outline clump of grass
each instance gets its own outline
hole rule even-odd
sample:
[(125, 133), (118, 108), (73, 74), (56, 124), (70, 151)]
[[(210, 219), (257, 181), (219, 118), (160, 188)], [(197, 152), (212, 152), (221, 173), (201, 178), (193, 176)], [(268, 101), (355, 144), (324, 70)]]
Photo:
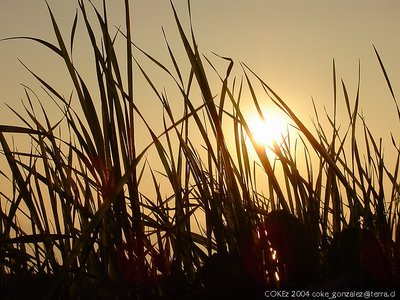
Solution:
[[(268, 287), (309, 287), (330, 277), (329, 268), (323, 262), (334, 237), (347, 228), (371, 231), (382, 245), (384, 254), (393, 266), (389, 277), (398, 276), (399, 260), (398, 145), (392, 140), (398, 156), (392, 169), (385, 164), (381, 140), (377, 141), (359, 113), (359, 84), (354, 102), (349, 97), (345, 82), (340, 82), (350, 123), (342, 136), (335, 115), (327, 117), (331, 128), (322, 128), (317, 110), (315, 128), (310, 130), (284, 100), (245, 64), (240, 64), (242, 76), (238, 78), (233, 75), (234, 60), (216, 55), (215, 59), (228, 65), (222, 72), (210, 58), (201, 55), (190, 23), (190, 35), (186, 34), (173, 5), (173, 12), (189, 65), (187, 73), (166, 38), (166, 45), (172, 64), (171, 69), (134, 44), (132, 39), (129, 1), (124, 2), (126, 15), (125, 26), (115, 36), (110, 33), (105, 0), (101, 11), (89, 2), (96, 20), (89, 19), (87, 2), (81, 0), (67, 43), (50, 8), (49, 12), (57, 44), (30, 37), (20, 37), (38, 42), (62, 59), (73, 85), (73, 92), (66, 98), (33, 71), (27, 68), (62, 112), (62, 119), (52, 121), (41, 100), (31, 89), (25, 87), (26, 97), (25, 116), (13, 111), (25, 126), (0, 125), (0, 141), (10, 172), (2, 171), (1, 176), (12, 184), (12, 194), (1, 194), (0, 211), (0, 284), (10, 291), (13, 285), (12, 278), (41, 282), (41, 278), (50, 276), (51, 286), (46, 291), (46, 296), (108, 298), (116, 296), (137, 299), (197, 298), (215, 293), (226, 294), (232, 282), (246, 282), (240, 288), (244, 298), (252, 291), (262, 297), (262, 289)], [(256, 143), (241, 106), (246, 93), (250, 94), (253, 103), (262, 119), (261, 99), (266, 97), (291, 119), (298, 138), (291, 135), (272, 148), (275, 157), (268, 156), (265, 146)], [(138, 108), (133, 92), (133, 72), (135, 64), (163, 107), (163, 132), (156, 132)], [(92, 47), (97, 89), (92, 92), (72, 58), (74, 40), (79, 21), (83, 23)], [(181, 101), (179, 110), (175, 108), (166, 91), (159, 91), (141, 59), (142, 55), (170, 77)], [(18, 151), (6, 137), (11, 134), (21, 134), (30, 138), (31, 150), (26, 152)], [(218, 265), (227, 267), (234, 275), (213, 286), (207, 274), (219, 271)], [(140, 151), (137, 145), (137, 123), (143, 125), (152, 141)], [(119, 37), (125, 39), (125, 65), (121, 65), (114, 44)], [(377, 57), (400, 117), (395, 96), (381, 58), (375, 48)], [(155, 170), (145, 156), (154, 151), (162, 170)], [(145, 176), (153, 183), (152, 194), (140, 188)], [(308, 280), (298, 281), (307, 266), (312, 267), (314, 273)], [(338, 97), (336, 71), (333, 63), (335, 111)], [(167, 181), (169, 196), (165, 196), (160, 176)], [(257, 185), (260, 169), (265, 179), (265, 187)], [(298, 258), (287, 252), (294, 247), (299, 250)], [(257, 155), (255, 161), (250, 157), (253, 150)], [(299, 166), (304, 156), (305, 168)], [(228, 147), (231, 136), (234, 147)], [(96, 22), (101, 31), (93, 29)], [(362, 135), (357, 132), (361, 122)]]

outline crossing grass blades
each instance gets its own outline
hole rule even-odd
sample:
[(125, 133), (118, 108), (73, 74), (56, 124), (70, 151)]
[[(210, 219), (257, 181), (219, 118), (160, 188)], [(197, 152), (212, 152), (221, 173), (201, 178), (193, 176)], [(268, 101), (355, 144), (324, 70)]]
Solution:
[[(201, 54), (191, 24), (186, 28), (181, 22), (172, 2), (170, 6), (182, 44), (173, 46), (165, 39), (170, 62), (162, 63), (139, 47), (132, 38), (131, 1), (120, 1), (125, 8), (125, 24), (117, 30), (108, 22), (106, 1), (98, 8), (89, 1), (78, 0), (79, 7), (67, 40), (49, 5), (48, 9), (56, 40), (55, 44), (35, 37), (16, 37), (5, 39), (2, 44), (25, 38), (38, 43), (63, 62), (72, 84), (71, 94), (65, 97), (35, 71), (25, 66), (60, 110), (62, 117), (54, 122), (46, 109), (43, 98), (26, 86), (25, 110), (20, 112), (10, 108), (23, 126), (1, 124), (0, 129), (1, 151), (6, 164), (0, 172), (2, 181), (12, 188), (10, 194), (0, 190), (0, 294), (7, 299), (33, 297), (55, 299), (262, 299), (267, 289), (339, 290), (354, 289), (394, 289), (400, 278), (399, 177), (400, 143), (394, 136), (391, 145), (397, 154), (395, 160), (385, 161), (382, 140), (374, 137), (358, 110), (360, 101), (358, 84), (355, 99), (350, 99), (345, 83), (337, 79), (333, 63), (334, 114), (322, 116), (329, 121), (324, 129), (316, 108), (314, 128), (306, 126), (287, 101), (281, 98), (247, 65), (222, 56), (205, 57)], [(298, 138), (288, 137), (271, 148), (273, 156), (254, 140), (241, 105), (246, 93), (262, 119), (262, 101), (270, 101), (289, 117)], [(147, 119), (139, 108), (142, 100), (134, 97), (134, 69), (147, 83), (163, 111), (162, 119), (163, 129), (156, 131), (152, 120)], [(75, 33), (81, 29), (85, 31), (91, 46), (96, 87), (85, 81), (74, 61)], [(171, 79), (171, 87), (178, 96), (170, 99), (166, 90), (160, 88), (147, 69), (150, 63)], [(339, 97), (349, 114), (343, 131), (338, 123), (336, 113)], [(400, 113), (393, 89), (381, 58), (375, 48), (377, 60), (392, 96), (400, 120)], [(11, 140), (15, 134), (29, 140), (30, 150), (20, 150)], [(153, 183), (152, 192), (141, 188), (145, 176)], [(147, 158), (151, 151), (159, 162), (156, 170)], [(173, 47), (183, 47), (186, 57), (176, 57)], [(150, 144), (139, 146), (138, 137), (147, 134)], [(262, 188), (256, 176), (265, 178)], [(124, 44), (124, 55), (118, 46), (122, 40)], [(238, 66), (240, 76), (232, 75)]]

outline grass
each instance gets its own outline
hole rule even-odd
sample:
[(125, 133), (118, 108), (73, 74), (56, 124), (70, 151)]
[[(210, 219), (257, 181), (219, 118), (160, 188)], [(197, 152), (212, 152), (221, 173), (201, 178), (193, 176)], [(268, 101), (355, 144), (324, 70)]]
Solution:
[[(329, 125), (323, 128), (316, 108), (314, 128), (307, 127), (285, 101), (245, 64), (240, 63), (241, 77), (233, 76), (234, 61), (227, 57), (214, 56), (218, 63), (200, 54), (191, 25), (187, 35), (171, 1), (171, 6), (186, 55), (185, 60), (175, 56), (172, 45), (165, 41), (173, 68), (168, 67), (137, 46), (132, 39), (129, 1), (124, 1), (126, 16), (125, 25), (115, 36), (110, 33), (105, 0), (101, 9), (81, 0), (67, 43), (50, 8), (49, 12), (57, 44), (30, 37), (18, 37), (10, 39), (32, 39), (63, 60), (73, 86), (70, 96), (65, 97), (36, 73), (27, 67), (62, 113), (61, 120), (52, 121), (41, 100), (30, 88), (25, 87), (26, 101), (24, 114), (11, 109), (24, 126), (0, 125), (1, 149), (9, 170), (1, 170), (0, 176), (13, 188), (9, 194), (0, 193), (0, 285), (3, 294), (11, 297), (16, 290), (22, 298), (36, 289), (39, 296), (50, 298), (208, 299), (226, 297), (262, 299), (266, 288), (334, 289), (339, 288), (394, 288), (399, 279), (400, 257), (399, 200), (399, 145), (393, 136), (393, 144), (397, 157), (388, 165), (384, 158), (382, 140), (375, 138), (359, 113), (359, 85), (354, 100), (349, 98), (346, 85), (342, 80), (340, 90), (333, 62), (334, 112), (337, 107), (338, 93), (342, 92), (348, 115), (348, 124), (343, 134), (335, 114), (325, 116)], [(242, 102), (247, 92), (260, 116), (263, 120), (261, 99), (269, 99), (291, 119), (294, 133), (272, 148), (273, 158), (253, 137), (242, 109)], [(163, 108), (163, 132), (156, 132), (138, 108), (133, 91), (133, 73), (135, 68), (144, 78)], [(75, 34), (81, 21), (93, 49), (96, 90), (91, 90), (72, 59)], [(180, 100), (180, 109), (174, 108), (166, 91), (160, 91), (146, 68), (146, 59), (172, 79), (171, 89), (177, 89)], [(21, 152), (8, 138), (15, 134), (27, 136), (31, 150)], [(381, 58), (375, 48), (376, 55), (400, 118), (400, 114), (393, 89)], [(138, 148), (138, 131), (145, 129), (151, 141), (146, 147)], [(119, 59), (115, 45), (119, 38), (125, 42), (125, 57)], [(163, 170), (154, 169), (146, 157), (151, 151)], [(151, 193), (140, 188), (145, 179), (152, 181)], [(260, 188), (259, 175), (265, 178), (266, 185)], [(94, 13), (94, 19), (89, 17), (89, 10)], [(234, 147), (230, 147), (229, 139), (233, 139)]]

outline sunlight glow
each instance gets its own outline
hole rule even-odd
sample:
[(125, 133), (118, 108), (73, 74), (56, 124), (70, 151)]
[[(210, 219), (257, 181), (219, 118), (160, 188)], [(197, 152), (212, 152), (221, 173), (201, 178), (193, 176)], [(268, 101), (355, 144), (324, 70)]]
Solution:
[(277, 254), (276, 250), (271, 249), (273, 250), (272, 253), (272, 260), (276, 261), (277, 259)]
[(278, 283), (280, 280), (279, 274), (276, 270), (274, 276), (275, 274), (275, 278)]
[(275, 114), (266, 114), (265, 117), (265, 121), (261, 120), (260, 116), (252, 116), (249, 120), (249, 128), (255, 140), (259, 145), (268, 146), (272, 146), (274, 142), (279, 143), (283, 140), (282, 136), (286, 136), (287, 132), (288, 123), (281, 117)]

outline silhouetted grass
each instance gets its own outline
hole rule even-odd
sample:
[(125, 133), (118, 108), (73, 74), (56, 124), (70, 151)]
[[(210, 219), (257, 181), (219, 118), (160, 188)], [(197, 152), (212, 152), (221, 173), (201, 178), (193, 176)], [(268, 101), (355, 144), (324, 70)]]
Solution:
[[(0, 173), (12, 186), (11, 194), (0, 193), (0, 283), (3, 293), (29, 295), (35, 288), (40, 296), (51, 298), (207, 299), (230, 296), (239, 299), (263, 299), (263, 291), (268, 288), (336, 289), (357, 288), (393, 288), (399, 277), (399, 148), (394, 136), (392, 141), (397, 154), (396, 161), (385, 162), (381, 142), (375, 138), (359, 113), (359, 85), (354, 102), (349, 98), (346, 85), (340, 81), (348, 116), (347, 130), (341, 135), (336, 115), (326, 116), (331, 127), (323, 128), (316, 109), (315, 129), (308, 128), (284, 100), (246, 65), (240, 63), (242, 78), (233, 77), (234, 60), (216, 55), (219, 64), (228, 64), (223, 71), (200, 53), (191, 25), (187, 36), (172, 3), (173, 13), (186, 55), (184, 59), (176, 56), (166, 38), (166, 44), (172, 64), (171, 70), (132, 42), (129, 0), (125, 0), (126, 23), (116, 36), (111, 35), (104, 1), (102, 11), (85, 1), (79, 1), (79, 13), (75, 17), (68, 43), (62, 34), (49, 6), (49, 11), (57, 44), (30, 37), (17, 37), (11, 39), (30, 39), (41, 44), (63, 60), (73, 85), (73, 92), (66, 98), (33, 71), (27, 68), (62, 112), (62, 119), (54, 123), (36, 93), (26, 87), (25, 116), (14, 110), (24, 126), (0, 125), (0, 141), (9, 169)], [(269, 99), (292, 120), (291, 134), (272, 147), (273, 157), (255, 141), (241, 106), (245, 93), (250, 93), (252, 102), (263, 120), (262, 99)], [(134, 64), (153, 91), (163, 109), (163, 132), (156, 132), (138, 108), (133, 92), (133, 76)], [(71, 57), (78, 20), (83, 23), (92, 47), (97, 89), (91, 91)], [(171, 78), (178, 95), (171, 100), (166, 91), (159, 91), (141, 58), (147, 59)], [(18, 151), (7, 136), (20, 133), (30, 139), (30, 152)], [(142, 149), (137, 147), (138, 123), (145, 127), (152, 143)], [(114, 45), (117, 37), (125, 40), (125, 62), (122, 66)], [(375, 48), (377, 57), (400, 117), (394, 92), (381, 58)], [(155, 170), (145, 158), (153, 150), (163, 170)], [(333, 63), (334, 109), (336, 113), (338, 88), (335, 67)], [(153, 183), (152, 193), (140, 188), (144, 176)], [(261, 170), (267, 181), (262, 189), (256, 181)], [(160, 183), (160, 176), (168, 182), (168, 197)], [(88, 6), (95, 14), (95, 20), (88, 18)], [(235, 147), (229, 147), (229, 139), (233, 139)], [(173, 108), (179, 99), (180, 109)], [(252, 151), (258, 156), (253, 162)]]

